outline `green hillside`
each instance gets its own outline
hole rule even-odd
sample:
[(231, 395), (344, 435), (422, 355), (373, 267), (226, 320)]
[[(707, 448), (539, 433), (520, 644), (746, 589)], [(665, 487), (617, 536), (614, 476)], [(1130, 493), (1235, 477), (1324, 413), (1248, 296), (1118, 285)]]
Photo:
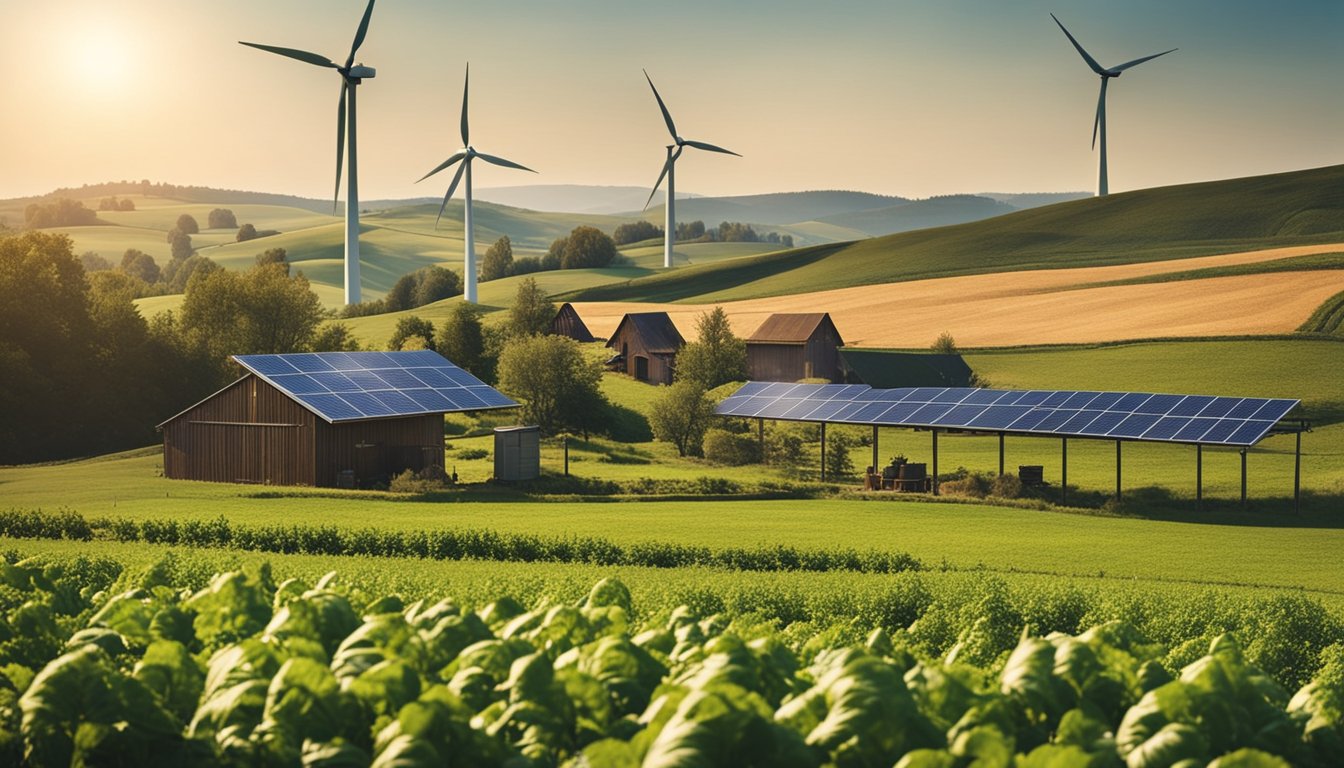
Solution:
[[(884, 208), (911, 201), (904, 198), (860, 192), (827, 190), (721, 197), (700, 197), (683, 200), (679, 199), (676, 206), (677, 218), (682, 221), (700, 219), (712, 227), (723, 221), (737, 221), (755, 224), (783, 225), (851, 212)], [(642, 216), (654, 221), (664, 221), (664, 205), (649, 206)]]
[(844, 213), (820, 218), (821, 222), (857, 230), (871, 236), (878, 236), (932, 227), (945, 226), (981, 220), (1013, 212), (1018, 209), (1007, 203), (976, 195), (946, 195), (923, 200), (911, 201), (883, 208)]
[(1280, 246), (1344, 240), (1344, 165), (1296, 172), (1151, 189), (1072, 201), (960, 225), (903, 233), (855, 243), (819, 246), (678, 270), (625, 285), (593, 288), (562, 297), (566, 300), (723, 301), (946, 276), (1017, 270), (1093, 266), (1174, 259)]

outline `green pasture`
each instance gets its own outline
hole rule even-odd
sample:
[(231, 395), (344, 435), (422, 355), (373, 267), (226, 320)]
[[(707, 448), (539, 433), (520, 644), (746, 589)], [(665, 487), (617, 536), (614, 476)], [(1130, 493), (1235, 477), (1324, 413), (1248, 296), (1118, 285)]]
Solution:
[(1150, 189), (1066, 202), (959, 225), (920, 230), (846, 244), (821, 245), (716, 264), (699, 265), (644, 279), (628, 286), (598, 287), (563, 297), (567, 300), (597, 300), (710, 302), (783, 295), (829, 289), (959, 275), (1035, 269), (1094, 266), (1176, 259), (1298, 244), (1339, 242), (1344, 232), (1344, 165), (1283, 174)]

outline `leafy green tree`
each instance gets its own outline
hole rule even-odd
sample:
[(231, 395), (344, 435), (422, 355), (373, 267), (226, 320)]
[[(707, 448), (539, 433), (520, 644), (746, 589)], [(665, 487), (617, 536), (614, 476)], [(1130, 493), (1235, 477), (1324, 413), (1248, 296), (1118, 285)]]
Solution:
[(238, 225), (236, 218), (232, 210), (220, 208), (216, 208), (209, 211), (207, 224), (209, 229), (236, 229)]
[(663, 229), (649, 221), (639, 220), (639, 221), (621, 224), (614, 229), (612, 236), (614, 243), (619, 246), (651, 239), (663, 237)]
[(207, 257), (197, 254), (182, 260), (172, 260), (163, 271), (162, 277), (169, 293), (184, 293), (193, 278), (206, 275), (221, 269), (217, 264)]
[(534, 256), (528, 257), (521, 257), (514, 260), (511, 266), (510, 276), (521, 276), (536, 273), (544, 270), (542, 259)]
[(183, 213), (176, 219), (175, 228), (183, 233), (190, 235), (199, 233), (199, 226), (197, 220), (189, 214)]
[(955, 354), (959, 351), (954, 339), (950, 332), (943, 331), (931, 346), (931, 351), (940, 354)]
[(672, 384), (651, 406), (649, 422), (656, 439), (675, 445), (680, 456), (699, 452), (705, 434), (713, 415), (713, 406), (701, 384), (693, 380), (683, 380)]
[(706, 229), (703, 221), (698, 220), (690, 222), (679, 222), (676, 228), (675, 241), (688, 241), (697, 240), (705, 236)]
[(191, 256), (194, 252), (190, 235), (176, 228), (169, 231), (168, 240), (171, 251), (171, 257), (174, 259), (185, 259)]
[(566, 337), (546, 335), (519, 335), (506, 342), (500, 355), (498, 366), (499, 389), (522, 402), (524, 420), (538, 426), (549, 435), (567, 428), (577, 428), (586, 432), (594, 427), (592, 416), (594, 412), (605, 411), (606, 402), (600, 391), (601, 369), (597, 361), (586, 357), (577, 342)]
[(746, 342), (734, 334), (726, 314), (722, 307), (716, 307), (697, 319), (697, 340), (684, 346), (677, 354), (675, 375), (678, 380), (697, 381), (704, 389), (712, 389), (728, 382), (745, 380), (746, 376)]
[(455, 271), (434, 265), (429, 265), (417, 271), (417, 281), (413, 299), (415, 307), (420, 307), (462, 294), (462, 280)]
[(119, 267), (122, 272), (143, 281), (146, 285), (158, 282), (160, 275), (160, 268), (152, 257), (137, 249), (132, 249), (125, 250)]
[(109, 270), (112, 269), (111, 263), (97, 252), (87, 251), (80, 256), (80, 261), (86, 273)]
[(508, 236), (502, 236), (487, 250), (480, 264), (480, 278), (482, 282), (504, 278), (512, 274), (513, 260), (513, 254), (510, 240)]
[(118, 210), (123, 211), (134, 211), (136, 208), (134, 201), (128, 198), (124, 198), (119, 201)]
[(54, 201), (46, 203), (31, 203), (25, 207), (25, 224), (30, 228), (34, 229), (64, 226), (86, 226), (98, 224), (97, 213), (85, 207), (83, 202), (67, 198), (59, 198)]
[(274, 266), (258, 266), (244, 273), (220, 269), (189, 281), (181, 310), (180, 327), (185, 341), (226, 373), (228, 356), (235, 354), (268, 354), (304, 351), (310, 348), (318, 325), (325, 315), (318, 298), (303, 275), (290, 277)]
[(239, 229), (236, 235), (235, 242), (243, 242), (258, 238), (258, 233), (254, 225), (250, 223), (244, 223)]
[[(432, 322), (416, 316), (407, 316), (399, 319), (389, 343), (389, 349), (394, 351), (406, 349), (434, 349), (435, 330)], [(415, 343), (409, 343), (415, 339)]]
[(486, 382), (494, 381), (494, 360), (487, 354), (486, 341), (478, 310), (471, 304), (461, 302), (454, 305), (449, 315), (440, 325), (435, 341), (435, 349), (447, 359)]
[(565, 243), (560, 265), (562, 269), (597, 268), (609, 266), (616, 257), (616, 247), (611, 237), (595, 227), (579, 226), (572, 230)]
[(321, 325), (314, 337), (311, 345), (312, 351), (319, 352), (344, 351), (361, 351), (361, 346), (345, 323), (332, 321)]
[(541, 261), (542, 271), (548, 271), (557, 270), (561, 268), (564, 252), (567, 245), (567, 238), (558, 238), (551, 243), (546, 254), (542, 257)]
[(255, 256), (255, 263), (260, 266), (265, 265), (276, 265), (284, 270), (286, 275), (290, 275), (290, 265), (287, 260), (287, 252), (285, 248), (280, 247), (265, 250)]
[(542, 334), (548, 330), (557, 310), (554, 304), (536, 282), (535, 278), (527, 277), (520, 282), (512, 305), (510, 307), (506, 325), (509, 334), (515, 336)]
[(859, 443), (850, 434), (842, 429), (837, 428), (832, 430), (827, 436), (825, 469), (829, 480), (838, 480), (851, 477), (854, 473), (854, 466), (850, 452)]

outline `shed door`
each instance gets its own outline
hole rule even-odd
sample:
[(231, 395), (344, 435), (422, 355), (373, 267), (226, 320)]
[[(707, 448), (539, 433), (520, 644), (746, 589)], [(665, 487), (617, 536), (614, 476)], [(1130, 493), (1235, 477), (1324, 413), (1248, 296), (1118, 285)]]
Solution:
[(649, 378), (649, 359), (644, 356), (635, 356), (635, 379), (646, 382)]

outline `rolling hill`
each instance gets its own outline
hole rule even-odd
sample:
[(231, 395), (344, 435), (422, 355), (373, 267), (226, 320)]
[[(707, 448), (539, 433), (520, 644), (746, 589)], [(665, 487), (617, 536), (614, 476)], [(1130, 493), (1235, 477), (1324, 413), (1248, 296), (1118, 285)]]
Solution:
[(1271, 175), (1158, 188), (1071, 201), (959, 225), (902, 233), (853, 243), (824, 245), (687, 268), (622, 284), (591, 288), (558, 298), (575, 301), (716, 302), (920, 279), (1003, 271), (1095, 266), (1192, 257), (1291, 245), (1344, 241), (1344, 165)]

